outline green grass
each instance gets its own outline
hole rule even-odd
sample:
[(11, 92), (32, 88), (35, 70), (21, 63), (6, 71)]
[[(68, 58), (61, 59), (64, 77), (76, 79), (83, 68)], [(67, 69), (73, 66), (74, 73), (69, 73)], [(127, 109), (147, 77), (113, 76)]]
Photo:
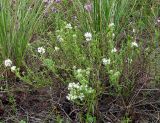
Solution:
[(0, 45), (1, 53), (0, 51), (3, 60), (9, 58), (13, 60), (17, 66), (21, 66), (25, 53), (27, 46), (32, 37), (32, 36), (35, 32), (36, 29), (39, 28), (43, 13), (44, 10), (41, 9), (45, 8), (43, 6), (43, 2), (40, 1), (36, 2), (29, 0), (24, 1), (18, 0), (15, 2), (11, 1), (1, 0), (0, 5), (1, 5), (0, 22)]

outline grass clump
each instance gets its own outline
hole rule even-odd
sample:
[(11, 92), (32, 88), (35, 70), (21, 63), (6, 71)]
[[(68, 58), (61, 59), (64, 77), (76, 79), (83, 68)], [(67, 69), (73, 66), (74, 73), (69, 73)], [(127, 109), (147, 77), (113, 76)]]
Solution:
[(1, 8), (0, 13), (0, 42), (1, 56), (3, 60), (9, 58), (13, 60), (17, 66), (20, 66), (22, 63), (28, 44), (36, 30), (40, 26), (40, 22), (42, 22), (42, 16), (45, 10), (44, 11), (44, 6), (42, 1), (37, 1), (37, 2), (30, 0), (21, 1), (21, 0), (11, 1), (1, 0), (0, 5)]

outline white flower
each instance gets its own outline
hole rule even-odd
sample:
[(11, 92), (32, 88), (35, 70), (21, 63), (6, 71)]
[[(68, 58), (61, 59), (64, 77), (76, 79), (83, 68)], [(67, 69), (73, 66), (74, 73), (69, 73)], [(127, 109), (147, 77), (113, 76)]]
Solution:
[(94, 91), (95, 90), (90, 87), (88, 87), (88, 86), (83, 84), (83, 85), (78, 84), (80, 83), (69, 83), (68, 88), (69, 92), (70, 91), (68, 95), (66, 97), (68, 100), (73, 101), (77, 100), (77, 99), (82, 101), (85, 97), (86, 95), (87, 93), (87, 95), (93, 93)]
[(115, 26), (114, 23), (110, 23), (109, 26), (111, 28)]
[(72, 29), (72, 27), (70, 23), (69, 23), (64, 27), (67, 29)]
[(69, 83), (68, 88), (68, 90), (77, 89), (79, 89), (80, 88), (80, 84), (78, 83)]
[(160, 19), (157, 19), (157, 22), (160, 23)]
[(16, 66), (12, 66), (11, 69), (12, 73), (13, 72), (16, 70)]
[(138, 47), (138, 45), (135, 41), (131, 43), (131, 47)]
[(81, 101), (83, 100), (85, 96), (84, 95), (83, 93), (79, 93), (81, 94), (78, 96)]
[(115, 36), (115, 34), (113, 32), (112, 35), (113, 39)]
[(65, 97), (69, 100), (71, 100), (71, 95), (69, 94)]
[(81, 73), (82, 71), (82, 69), (77, 69), (77, 73)]
[(42, 47), (38, 47), (38, 53), (43, 54), (45, 53), (45, 49)]
[(63, 40), (63, 39), (59, 34), (57, 37), (57, 41), (60, 42), (64, 41)]
[(71, 100), (69, 94), (65, 97), (69, 100)]
[(84, 35), (86, 39), (86, 41), (91, 41), (92, 39), (92, 34), (90, 32), (86, 32)]
[(117, 52), (117, 49), (115, 48), (114, 47), (111, 51), (111, 53), (113, 53)]
[(69, 83), (68, 87), (68, 91), (69, 90), (73, 88), (73, 84), (75, 83)]
[(11, 67), (12, 65), (12, 61), (9, 59), (8, 59), (4, 61), (4, 65), (7, 67)]
[(77, 84), (75, 84), (74, 87), (75, 89), (79, 89), (80, 87), (79, 83)]
[(79, 97), (73, 92), (71, 93), (69, 93), (66, 97), (67, 99), (73, 101), (77, 99)]
[(102, 61), (104, 65), (110, 64), (110, 59), (103, 58)]
[(59, 47), (55, 47), (55, 51), (58, 51), (60, 48)]
[(137, 30), (133, 29), (133, 33), (137, 32), (135, 31)]

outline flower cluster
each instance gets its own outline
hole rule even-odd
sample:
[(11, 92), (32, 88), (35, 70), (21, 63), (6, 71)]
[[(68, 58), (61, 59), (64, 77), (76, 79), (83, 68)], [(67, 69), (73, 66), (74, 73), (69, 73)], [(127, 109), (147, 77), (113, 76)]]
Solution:
[(133, 29), (132, 32), (135, 33), (136, 31), (136, 29)]
[(92, 39), (92, 34), (89, 32), (87, 32), (84, 34), (86, 41), (91, 41)]
[(72, 29), (72, 25), (69, 23), (64, 27), (67, 29)]
[(115, 24), (114, 23), (110, 23), (108, 26), (108, 31), (107, 36), (110, 40), (110, 43), (112, 39), (113, 40), (114, 39), (116, 35), (115, 34)]
[(53, 48), (56, 50), (54, 51), (59, 51), (61, 49), (58, 47)]
[(114, 47), (111, 51), (111, 53), (113, 53), (117, 52), (117, 49), (115, 48)]
[(69, 92), (70, 91), (68, 95), (66, 97), (68, 100), (73, 101), (80, 100), (81, 101), (85, 99), (86, 96), (87, 98), (87, 95), (91, 94), (95, 91), (90, 87), (88, 87), (88, 86), (84, 84), (85, 85), (81, 85), (78, 83), (69, 83), (68, 88)]
[(15, 72), (16, 70), (16, 66), (12, 66), (11, 69), (12, 72)]
[(109, 59), (104, 58), (102, 59), (103, 65), (107, 65), (110, 64), (111, 60)]
[(108, 28), (114, 28), (115, 24), (114, 26), (114, 23), (110, 23), (108, 26), (110, 27)]
[(135, 41), (131, 43), (131, 47), (138, 47), (138, 45), (136, 41)]
[(8, 59), (4, 61), (4, 65), (7, 67), (11, 67), (12, 65), (12, 61), (9, 59)]
[(38, 53), (43, 54), (45, 53), (45, 49), (42, 47), (38, 47)]
[(10, 67), (10, 68), (13, 73), (16, 69), (16, 66), (13, 66), (13, 62), (9, 59), (6, 59), (4, 62), (5, 67)]
[(58, 35), (57, 38), (57, 42), (63, 42), (64, 39), (63, 39), (61, 35)]

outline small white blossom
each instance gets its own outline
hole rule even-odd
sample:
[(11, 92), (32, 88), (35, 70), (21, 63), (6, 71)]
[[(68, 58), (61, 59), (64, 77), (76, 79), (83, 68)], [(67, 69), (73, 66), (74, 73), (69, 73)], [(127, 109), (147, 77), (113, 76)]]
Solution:
[(86, 39), (86, 41), (91, 41), (92, 39), (92, 34), (90, 32), (86, 32), (84, 35)]
[(69, 94), (65, 97), (69, 100), (71, 100), (71, 95)]
[(7, 67), (11, 67), (12, 65), (12, 61), (9, 59), (8, 59), (4, 61), (4, 65)]
[(77, 73), (81, 73), (82, 71), (82, 69), (77, 69)]
[(65, 97), (69, 100), (71, 100), (69, 94)]
[(59, 51), (60, 48), (59, 47), (55, 47), (55, 51)]
[(84, 95), (83, 93), (80, 93), (79, 97), (81, 101), (83, 100), (85, 96)]
[(157, 19), (157, 22), (160, 23), (160, 19)]
[(111, 60), (110, 62), (110, 59), (103, 58), (102, 61), (104, 65), (106, 65), (110, 64)]
[(73, 84), (75, 83), (69, 83), (68, 87), (68, 91), (69, 90), (73, 88)]
[(12, 73), (13, 72), (16, 70), (16, 66), (12, 66), (11, 69)]
[(57, 41), (60, 42), (64, 41), (63, 40), (63, 39), (59, 34), (57, 37)]
[(111, 28), (115, 26), (114, 23), (110, 23), (109, 26)]
[(111, 51), (111, 53), (113, 53), (117, 52), (117, 49), (115, 48), (114, 47)]
[(137, 32), (135, 31), (137, 30), (133, 29), (133, 33)]
[(79, 88), (80, 86), (80, 84), (78, 83), (69, 83), (68, 88), (68, 90), (70, 90), (74, 88)]
[(138, 47), (137, 41), (136, 43), (135, 41), (131, 43), (131, 47)]
[(65, 97), (69, 100), (73, 100), (77, 99), (77, 96), (72, 94), (69, 94)]
[(43, 54), (45, 53), (45, 49), (42, 47), (38, 47), (38, 53)]
[(84, 84), (85, 85), (81, 85), (78, 83), (69, 83), (68, 88), (69, 92), (70, 91), (68, 95), (66, 97), (68, 100), (73, 101), (77, 100), (77, 99), (82, 101), (86, 96), (86, 93), (87, 95), (92, 93), (95, 91), (90, 87), (88, 87), (88, 86)]
[(70, 23), (69, 23), (64, 27), (67, 29), (72, 29), (72, 27)]
[(112, 35), (113, 39), (115, 36), (115, 34), (113, 32)]

